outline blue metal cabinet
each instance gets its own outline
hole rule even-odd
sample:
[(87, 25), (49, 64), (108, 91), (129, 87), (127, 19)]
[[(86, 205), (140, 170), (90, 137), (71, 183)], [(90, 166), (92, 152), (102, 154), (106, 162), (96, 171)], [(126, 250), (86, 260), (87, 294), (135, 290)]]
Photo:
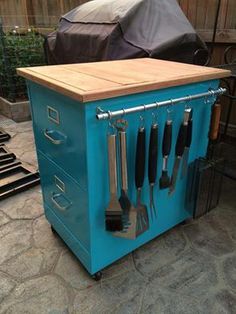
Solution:
[[(33, 123), (39, 166), (41, 177), (46, 217), (55, 229), (64, 240), (90, 273), (93, 274), (191, 216), (191, 214), (185, 206), (186, 184), (186, 178), (178, 178), (176, 190), (172, 196), (168, 196), (168, 190), (159, 190), (158, 184), (155, 188), (155, 200), (158, 212), (157, 218), (150, 224), (150, 229), (135, 240), (131, 240), (115, 237), (105, 230), (105, 209), (109, 200), (109, 183), (107, 145), (108, 122), (96, 120), (96, 110), (98, 106), (105, 110), (116, 110), (122, 108), (126, 109), (148, 103), (204, 92), (218, 87), (218, 79), (205, 82), (170, 88), (91, 102), (84, 104), (78, 102), (30, 81), (28, 83), (29, 92), (32, 109)], [(214, 99), (199, 99), (188, 104), (193, 108), (193, 137), (189, 159), (189, 163), (201, 156), (205, 156), (208, 142), (208, 135), (211, 107)], [(127, 130), (129, 197), (135, 205), (136, 195), (134, 180), (134, 168), (136, 136), (139, 123), (139, 113), (126, 116), (129, 125)], [(183, 119), (185, 103), (181, 103), (173, 108), (173, 132), (172, 152), (169, 162), (169, 171), (172, 171), (174, 160), (174, 148), (179, 127)], [(158, 108), (159, 138), (159, 146), (162, 140), (164, 127), (167, 116), (166, 108)], [(149, 204), (149, 192), (148, 181), (146, 176), (142, 195), (144, 204)], [(146, 128), (149, 129), (152, 121), (151, 111), (144, 114)], [(158, 178), (161, 174), (162, 159), (160, 146), (159, 148), (158, 165)], [(45, 137), (45, 131), (49, 133)]]
[(83, 105), (78, 109), (73, 100), (55, 92), (32, 83), (30, 85), (30, 91), (32, 107), (32, 111), (34, 124), (34, 130), (36, 141), (38, 151), (39, 150), (50, 159), (52, 160), (62, 168), (85, 190), (87, 189), (87, 175), (86, 170), (87, 166), (86, 161), (86, 144), (85, 111)]
[(88, 216), (88, 206), (87, 193), (83, 191), (77, 183), (52, 161), (48, 159), (40, 152), (38, 152), (38, 159), (40, 166), (41, 181), (42, 185), (44, 203), (53, 211), (68, 229), (71, 229), (74, 235), (85, 249), (89, 251), (90, 245), (89, 223)]

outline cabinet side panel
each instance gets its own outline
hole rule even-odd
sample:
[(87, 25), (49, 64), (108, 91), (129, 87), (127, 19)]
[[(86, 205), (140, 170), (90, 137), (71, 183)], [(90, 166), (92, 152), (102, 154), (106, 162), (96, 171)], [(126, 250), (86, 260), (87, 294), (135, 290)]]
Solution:
[[(162, 169), (162, 154), (161, 150), (164, 127), (167, 117), (167, 107), (161, 107), (157, 110), (153, 110), (158, 114), (159, 134), (157, 177), (157, 183), (154, 190), (154, 199), (157, 209), (157, 218), (150, 222), (150, 229), (135, 240), (122, 239), (114, 236), (105, 230), (105, 210), (109, 201), (109, 182), (108, 159), (107, 136), (109, 128), (108, 121), (98, 121), (96, 118), (96, 108), (99, 107), (106, 111), (108, 110), (112, 111), (155, 102), (206, 92), (210, 88), (218, 88), (218, 80), (171, 88), (140, 94), (100, 101), (89, 104), (86, 108), (87, 149), (89, 185), (89, 206), (91, 225), (91, 236), (92, 266), (93, 272), (96, 272), (164, 232), (188, 218), (192, 216), (185, 204), (185, 198), (187, 186), (187, 177), (180, 179), (180, 170), (175, 192), (172, 196), (168, 196), (168, 189), (160, 190), (158, 185)], [(211, 97), (207, 103), (204, 99), (198, 99), (187, 104), (193, 108), (193, 136), (192, 143), (189, 154), (189, 163), (200, 157), (205, 157), (208, 143), (208, 134), (210, 121), (211, 107), (213, 103), (213, 99)], [(134, 176), (135, 159), (137, 132), (140, 125), (140, 113), (135, 113), (122, 117), (128, 121), (127, 136), (127, 148), (129, 197), (134, 206), (136, 203), (136, 192)], [(179, 129), (183, 119), (186, 103), (180, 103), (173, 106), (173, 130), (171, 154), (168, 163), (168, 172), (172, 174), (175, 157), (175, 145)], [(148, 212), (150, 202), (149, 197), (150, 193), (147, 173), (148, 149), (150, 129), (153, 120), (152, 111), (147, 111), (141, 114), (144, 118), (146, 130), (146, 171), (143, 189), (142, 190), (142, 202), (148, 206)], [(120, 197), (120, 184), (117, 196)]]

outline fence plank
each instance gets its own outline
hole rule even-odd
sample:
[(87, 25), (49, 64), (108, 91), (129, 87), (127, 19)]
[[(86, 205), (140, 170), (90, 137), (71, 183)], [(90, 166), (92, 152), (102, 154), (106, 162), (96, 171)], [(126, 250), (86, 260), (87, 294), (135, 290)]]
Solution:
[(188, 16), (188, 0), (181, 0), (179, 1), (180, 3), (181, 9), (182, 9), (186, 16)]
[(206, 17), (206, 13), (207, 3), (205, 0), (199, 0), (197, 1), (196, 16), (196, 21), (195, 28), (202, 29), (204, 29), (205, 21)]
[(0, 3), (0, 15), (2, 19), (4, 27), (4, 29), (11, 29), (14, 25), (21, 26), (28, 26), (28, 19), (25, 5), (24, 4), (24, 0), (15, 0), (17, 1), (11, 0), (1, 0)]
[(192, 27), (196, 27), (196, 23), (197, 9), (197, 0), (192, 0), (190, 5), (190, 2), (188, 5), (188, 18), (191, 23), (194, 26)]
[(217, 1), (219, 0), (209, 0), (211, 1), (206, 1), (206, 11), (204, 29), (211, 30), (213, 30), (214, 26), (215, 19), (217, 8)]
[[(225, 29), (223, 30), (218, 30), (216, 33), (216, 42), (219, 43), (236, 43), (236, 29)], [(213, 34), (212, 30), (198, 30), (198, 34), (202, 37), (203, 40), (207, 42), (211, 42), (212, 38), (212, 34)]]
[(221, 1), (220, 11), (219, 14), (218, 29), (224, 29), (225, 27), (227, 15), (228, 1), (229, 0), (225, 0)]
[(235, 0), (229, 0), (228, 3), (228, 7), (226, 19), (225, 28), (230, 29), (236, 29), (236, 5)]
[(89, 1), (85, 0), (69, 0), (67, 1), (63, 1), (64, 3), (64, 9), (62, 13), (64, 14), (65, 13), (73, 9), (81, 4), (82, 4), (84, 3)]

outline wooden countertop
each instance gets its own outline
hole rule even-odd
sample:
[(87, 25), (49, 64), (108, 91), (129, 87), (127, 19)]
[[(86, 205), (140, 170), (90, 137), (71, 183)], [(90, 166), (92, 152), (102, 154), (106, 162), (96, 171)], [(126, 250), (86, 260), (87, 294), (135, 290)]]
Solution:
[(110, 61), (90, 63), (48, 66), (21, 68), (17, 69), (17, 73), (27, 79), (42, 85), (72, 98), (81, 102), (86, 102), (119, 96), (149, 91), (198, 82), (226, 77), (230, 76), (230, 71), (207, 67), (186, 64), (149, 58)]

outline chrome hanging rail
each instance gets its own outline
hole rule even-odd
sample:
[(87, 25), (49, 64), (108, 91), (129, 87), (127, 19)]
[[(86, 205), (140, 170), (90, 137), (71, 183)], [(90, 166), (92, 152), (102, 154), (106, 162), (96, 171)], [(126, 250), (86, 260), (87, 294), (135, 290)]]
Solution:
[(109, 120), (120, 116), (124, 116), (128, 114), (135, 113), (152, 109), (159, 108), (159, 107), (173, 105), (182, 102), (187, 102), (198, 99), (203, 98), (212, 97), (224, 94), (226, 91), (226, 89), (221, 87), (215, 90), (209, 90), (208, 92), (196, 94), (178, 98), (168, 100), (159, 102), (157, 102), (145, 105), (142, 105), (135, 107), (125, 109), (121, 109), (116, 111), (104, 111), (99, 107), (98, 106), (97, 111), (96, 118), (99, 120)]

